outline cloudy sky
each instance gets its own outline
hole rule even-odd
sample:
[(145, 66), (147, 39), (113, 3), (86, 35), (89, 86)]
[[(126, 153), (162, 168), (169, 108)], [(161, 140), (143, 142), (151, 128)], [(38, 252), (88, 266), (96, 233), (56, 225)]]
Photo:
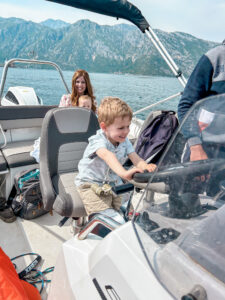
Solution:
[[(189, 33), (199, 38), (217, 42), (221, 42), (225, 38), (225, 34), (223, 30), (225, 30), (225, 0), (129, 0), (141, 10), (144, 16), (150, 24), (152, 28), (156, 28), (171, 32), (172, 31), (180, 31)], [(111, 25), (119, 23), (113, 18), (99, 15), (81, 10), (42, 0), (0, 0), (0, 17), (16, 17), (37, 22), (43, 21), (49, 18), (63, 20), (69, 23), (73, 23), (81, 19), (89, 19), (100, 24), (107, 24)], [(124, 23), (126, 21), (118, 21)]]

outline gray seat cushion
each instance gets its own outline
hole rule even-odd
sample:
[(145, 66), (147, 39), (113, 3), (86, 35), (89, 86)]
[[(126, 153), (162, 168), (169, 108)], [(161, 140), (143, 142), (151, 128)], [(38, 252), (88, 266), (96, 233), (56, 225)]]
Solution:
[(1, 150), (0, 152), (0, 172), (8, 171), (7, 170), (7, 163), (3, 155), (2, 154)]
[[(44, 118), (42, 126), (40, 146), (40, 183), (44, 206), (46, 210), (55, 210), (61, 215), (70, 217), (78, 217), (86, 215), (82, 202), (76, 190), (74, 182), (75, 172), (77, 172), (79, 162), (82, 157), (88, 142), (89, 137), (95, 134), (99, 127), (98, 120), (95, 114), (91, 111), (84, 108), (74, 107), (64, 108), (60, 107), (49, 111)], [(71, 174), (67, 176), (64, 174)]]
[(72, 216), (81, 217), (86, 215), (86, 212), (84, 208), (83, 203), (77, 191), (74, 181), (77, 173), (73, 172), (69, 172), (71, 173), (65, 173), (59, 174), (53, 177), (52, 180), (54, 189), (57, 195), (56, 199), (53, 206), (53, 209), (61, 215), (64, 216), (70, 217)]
[(10, 168), (23, 166), (28, 165), (35, 164), (37, 163), (35, 159), (29, 155), (31, 150), (32, 152), (33, 148), (34, 141), (24, 141), (22, 142), (16, 142), (10, 143), (4, 148), (2, 150), (3, 153), (8, 165)]

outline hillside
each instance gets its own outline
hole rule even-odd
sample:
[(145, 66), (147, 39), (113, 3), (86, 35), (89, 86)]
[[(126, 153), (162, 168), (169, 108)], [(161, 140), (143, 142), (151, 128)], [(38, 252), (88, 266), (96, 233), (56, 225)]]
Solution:
[[(72, 69), (83, 68), (91, 72), (112, 72), (168, 76), (173, 75), (147, 37), (142, 33), (135, 26), (123, 24), (111, 26), (105, 25), (101, 26), (88, 20), (81, 20), (73, 24), (66, 23), (59, 20), (47, 20), (41, 23), (36, 23), (16, 18), (0, 18), (0, 63), (2, 64), (7, 59), (18, 57), (23, 58), (31, 57), (37, 59), (50, 60), (56, 62), (64, 69)], [(200, 56), (208, 50), (216, 45), (216, 43), (199, 39), (189, 34), (178, 32), (170, 33), (155, 29), (155, 31), (161, 41), (186, 76), (190, 74)]]

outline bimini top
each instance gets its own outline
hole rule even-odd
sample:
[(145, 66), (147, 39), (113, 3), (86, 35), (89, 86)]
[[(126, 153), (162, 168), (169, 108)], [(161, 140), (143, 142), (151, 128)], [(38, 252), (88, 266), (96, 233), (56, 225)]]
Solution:
[(125, 0), (69, 0), (47, 0), (49, 1), (74, 7), (94, 12), (101, 14), (110, 16), (118, 18), (122, 18), (128, 20), (133, 23), (143, 32), (150, 26), (143, 16), (140, 10), (135, 6), (129, 2)]

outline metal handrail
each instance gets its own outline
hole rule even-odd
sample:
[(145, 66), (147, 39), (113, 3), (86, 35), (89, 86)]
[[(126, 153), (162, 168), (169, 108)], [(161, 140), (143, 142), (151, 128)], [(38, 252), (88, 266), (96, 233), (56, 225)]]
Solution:
[(180, 93), (177, 93), (168, 97), (157, 102), (143, 108), (133, 113), (133, 117), (134, 116), (153, 107), (165, 102), (177, 97), (181, 95), (182, 93), (183, 92), (178, 92)]
[(49, 61), (45, 61), (30, 59), (26, 59), (14, 58), (7, 61), (6, 61), (3, 69), (1, 81), (0, 86), (0, 104), (1, 106), (1, 102), (5, 84), (7, 73), (10, 66), (10, 64), (17, 63), (17, 62), (21, 63), (25, 63), (45, 65), (49, 65), (53, 67), (58, 71), (60, 75), (64, 85), (67, 92), (68, 93), (70, 93), (70, 91), (67, 85), (62, 72), (60, 68), (56, 63)]

